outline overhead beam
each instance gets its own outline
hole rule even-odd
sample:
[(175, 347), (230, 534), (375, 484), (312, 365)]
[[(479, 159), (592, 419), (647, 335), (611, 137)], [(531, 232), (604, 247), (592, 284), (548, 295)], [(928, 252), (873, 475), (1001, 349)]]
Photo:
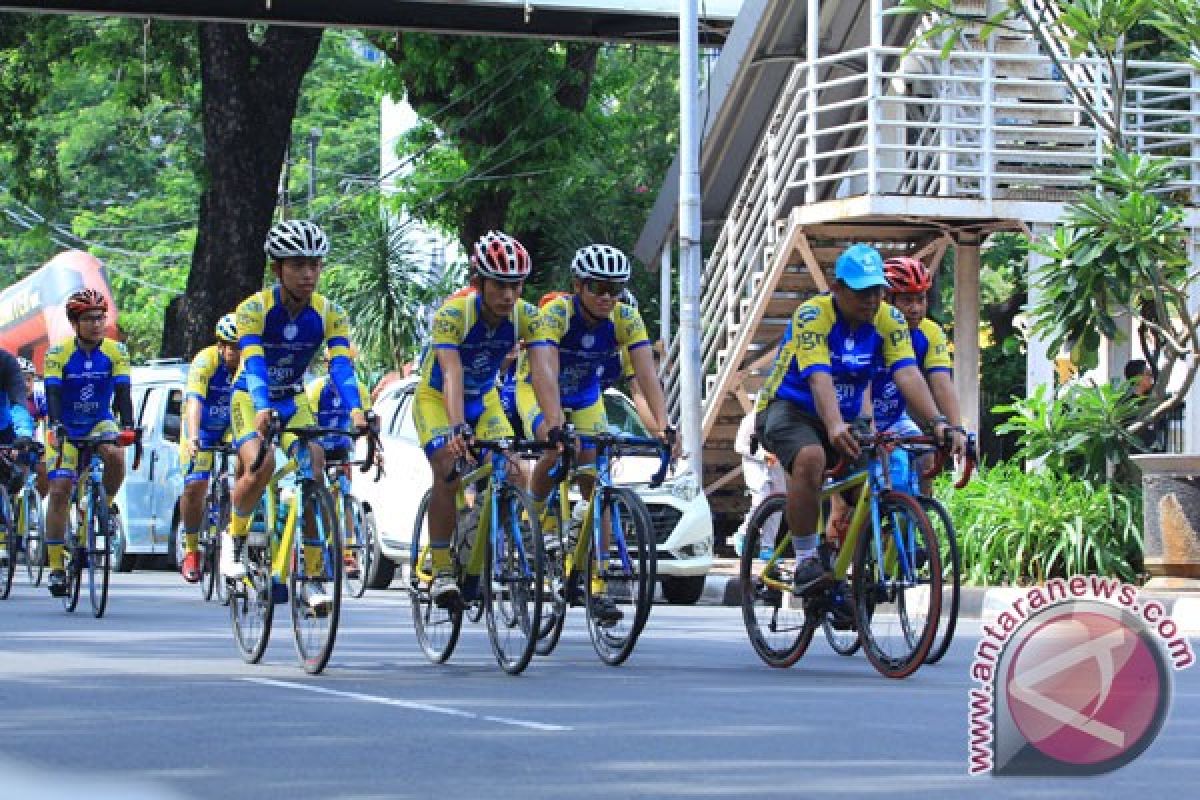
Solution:
[[(399, 30), (449, 34), (467, 34), (613, 42), (633, 42), (676, 45), (678, 40), (678, 9), (675, 0), (649, 0), (640, 3), (629, 0), (550, 0), (546, 3), (503, 0), (445, 2), (397, 0), (339, 0), (333, 3), (310, 0), (0, 0), (0, 10), (36, 13), (88, 14), (158, 19)], [(742, 0), (707, 0), (701, 13), (700, 38), (704, 46), (722, 45)]]

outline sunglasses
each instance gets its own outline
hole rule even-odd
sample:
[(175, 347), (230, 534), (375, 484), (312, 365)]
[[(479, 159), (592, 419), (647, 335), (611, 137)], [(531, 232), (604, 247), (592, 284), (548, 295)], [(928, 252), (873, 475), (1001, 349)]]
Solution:
[(595, 279), (587, 279), (584, 284), (588, 291), (594, 295), (600, 296), (605, 295), (614, 298), (619, 298), (625, 288), (624, 282), (606, 281)]
[(80, 323), (95, 324), (102, 324), (106, 319), (106, 315), (102, 314), (97, 315), (84, 315), (79, 317), (78, 320)]

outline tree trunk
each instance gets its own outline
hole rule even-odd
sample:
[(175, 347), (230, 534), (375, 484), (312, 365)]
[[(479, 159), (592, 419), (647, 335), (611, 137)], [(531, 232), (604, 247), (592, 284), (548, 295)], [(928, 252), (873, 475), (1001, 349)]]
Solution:
[(272, 27), (260, 39), (252, 38), (246, 25), (201, 22), (199, 29), (202, 87), (202, 105), (207, 181), (200, 203), (197, 237), (185, 296), (170, 304), (165, 317), (162, 356), (189, 357), (212, 341), (216, 320), (262, 286), (265, 267), (263, 245), (276, 203), (279, 177), (290, 137), (301, 83), (316, 55), (324, 31), (318, 28)]

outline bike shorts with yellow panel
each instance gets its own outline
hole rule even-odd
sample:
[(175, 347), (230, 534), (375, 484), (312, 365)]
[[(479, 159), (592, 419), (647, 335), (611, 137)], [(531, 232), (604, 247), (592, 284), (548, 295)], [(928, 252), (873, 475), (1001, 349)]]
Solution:
[[(235, 390), (231, 398), (231, 422), (234, 446), (240, 448), (245, 443), (258, 435), (255, 425), (256, 412), (253, 400), (250, 394), (243, 390)], [(270, 400), (270, 407), (279, 414), (282, 428), (299, 428), (315, 426), (315, 420), (306, 393), (301, 392)], [(289, 458), (293, 453), (293, 445), (298, 441), (294, 434), (284, 433), (280, 438), (280, 445)]]
[[(196, 452), (194, 459), (189, 457), (184, 440), (181, 438), (178, 450), (181, 471), (184, 476), (184, 484), (210, 480), (214, 459), (214, 453), (210, 451)], [(199, 439), (202, 447), (213, 447), (219, 444), (230, 440), (230, 429), (221, 434), (216, 434), (202, 430)]]
[[(48, 474), (50, 480), (68, 478), (73, 481), (77, 478), (78, 462), (78, 450), (69, 440), (59, 443), (61, 447), (61, 462), (59, 461), (60, 453), (57, 447), (50, 445), (46, 446), (46, 462), (51, 468)], [(87, 437), (102, 436), (110, 436), (115, 441), (119, 432), (119, 427), (114, 419), (99, 421), (83, 436)]]
[[(563, 413), (566, 421), (574, 425), (575, 433), (579, 436), (582, 449), (587, 450), (595, 449), (595, 444), (588, 434), (602, 434), (608, 431), (607, 417), (602, 394), (591, 404), (578, 408), (573, 408), (567, 405), (563, 405)], [(517, 387), (517, 403), (520, 414), (527, 430), (536, 434), (537, 427), (544, 422), (544, 415), (538, 404), (532, 384), (521, 380)]]
[[(415, 393), (414, 420), (420, 442), (427, 456), (431, 458), (436, 452), (446, 446), (452, 431), (442, 393), (426, 386), (419, 386)], [(506, 416), (498, 392), (494, 388), (483, 395), (482, 400), (464, 404), (465, 421), (473, 428), (475, 437), (485, 440), (512, 438), (514, 434)]]

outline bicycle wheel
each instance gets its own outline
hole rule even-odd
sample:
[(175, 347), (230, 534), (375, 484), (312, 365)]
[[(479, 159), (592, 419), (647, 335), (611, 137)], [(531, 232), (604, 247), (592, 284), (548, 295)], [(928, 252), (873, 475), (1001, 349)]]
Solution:
[(99, 618), (103, 616), (107, 604), (111, 566), (111, 547), (114, 543), (110, 527), (115, 521), (111, 520), (107, 497), (102, 485), (95, 484), (91, 487), (86, 531), (87, 541), (87, 568), (89, 595), (94, 617)]
[(911, 495), (890, 490), (879, 499), (880, 539), (867, 531), (858, 537), (853, 568), (853, 588), (857, 618), (864, 651), (872, 664), (884, 677), (905, 678), (920, 667), (933, 642), (942, 600), (942, 575), (937, 538), (925, 513)]
[(570, 521), (563, 519), (560, 501), (556, 489), (547, 502), (546, 519), (550, 521), (549, 532), (543, 535), (544, 572), (542, 614), (537, 644), (535, 650), (537, 655), (546, 656), (553, 652), (561, 636), (569, 603), (567, 593), (565, 525)]
[(87, 550), (85, 546), (81, 546), (77, 537), (79, 526), (71, 518), (75, 516), (74, 507), (74, 500), (68, 511), (64, 529), (64, 559), (63, 563), (66, 583), (65, 592), (62, 598), (64, 609), (68, 612), (74, 612), (78, 604), (83, 568), (87, 558)]
[(346, 591), (351, 597), (358, 598), (363, 596), (367, 587), (367, 578), (371, 566), (370, 561), (373, 545), (372, 532), (368, 530), (368, 519), (358, 498), (348, 495), (343, 497), (343, 508), (347, 534), (341, 561)]
[(448, 609), (438, 607), (432, 600), (430, 588), (434, 576), (428, 529), (428, 509), (431, 493), (427, 490), (418, 508), (412, 537), (406, 584), (408, 588), (415, 632), (418, 642), (426, 656), (434, 663), (443, 663), (450, 657), (457, 643), (461, 629), (463, 615), (461, 606)]
[(32, 586), (37, 587), (41, 584), (45, 564), (44, 529), (44, 521), (39, 501), (34, 491), (26, 487), (18, 497), (22, 535), (27, 576)]
[(220, 574), (220, 561), (223, 536), (223, 532), (229, 529), (232, 516), (232, 502), (228, 491), (223, 491), (218, 502), (218, 521), (216, 529), (211, 532), (211, 563), (208, 567), (213, 581), (213, 593), (221, 605), (226, 605), (230, 602), (228, 584)]
[(220, 534), (206, 523), (199, 536), (200, 569), (201, 573), (199, 584), (202, 597), (205, 602), (210, 602), (216, 590), (216, 584), (221, 582), (216, 574), (219, 561), (217, 550), (219, 543)]
[(839, 581), (838, 585), (830, 591), (827, 602), (828, 606), (820, 612), (821, 625), (827, 641), (836, 654), (852, 657), (860, 649), (861, 643), (858, 629), (854, 616), (854, 607), (850, 587), (845, 581)]
[[(325, 668), (333, 652), (340, 616), (342, 585), (342, 540), (331, 496), (326, 488), (315, 481), (307, 480), (302, 488), (303, 528), (298, 520), (294, 538), (293, 561), (289, 576), (289, 597), (295, 646), (303, 668), (308, 674), (318, 674)], [(319, 591), (328, 596), (328, 602), (317, 608), (309, 601)]]
[(502, 486), (497, 499), (498, 518), (494, 520), (495, 534), (488, 540), (483, 584), (485, 617), (492, 649), (502, 669), (508, 674), (515, 675), (523, 671), (533, 657), (540, 630), (544, 568), (543, 541), (532, 499), (524, 491), (512, 486)]
[(269, 540), (266, 532), (264, 503), (260, 503), (250, 527), (251, 531), (245, 541), (242, 562), (246, 565), (247, 575), (240, 579), (226, 582), (222, 575), (221, 580), (226, 583), (235, 643), (244, 661), (254, 664), (260, 660), (268, 644), (273, 620), (274, 604), (272, 585), (272, 567)]
[(603, 487), (597, 500), (601, 505), (603, 521), (611, 521), (611, 540), (602, 563), (596, 556), (596, 539), (589, 540), (586, 576), (586, 607), (589, 632), (595, 650), (603, 662), (611, 666), (620, 665), (629, 657), (650, 613), (656, 581), (656, 541), (651, 518), (641, 499), (630, 489), (622, 487)]
[[(768, 667), (790, 668), (805, 654), (815, 632), (816, 617), (805, 610), (789, 591), (795, 562), (784, 511), (787, 499), (782, 495), (771, 495), (757, 507), (748, 521), (739, 568), (739, 581), (743, 622), (753, 649)], [(765, 561), (758, 558), (764, 548), (764, 539), (773, 552), (772, 558)]]
[(941, 660), (948, 650), (955, 632), (960, 602), (961, 565), (955, 530), (949, 513), (939, 501), (933, 498), (921, 496), (918, 501), (925, 512), (933, 528), (940, 546), (943, 578), (941, 611), (934, 643), (925, 659), (925, 664), (934, 664)]
[(0, 533), (4, 538), (3, 548), (0, 552), (0, 557), (3, 561), (0, 565), (0, 599), (7, 599), (10, 593), (20, 546), (16, 522), (7, 491), (4, 487), (0, 485)]

